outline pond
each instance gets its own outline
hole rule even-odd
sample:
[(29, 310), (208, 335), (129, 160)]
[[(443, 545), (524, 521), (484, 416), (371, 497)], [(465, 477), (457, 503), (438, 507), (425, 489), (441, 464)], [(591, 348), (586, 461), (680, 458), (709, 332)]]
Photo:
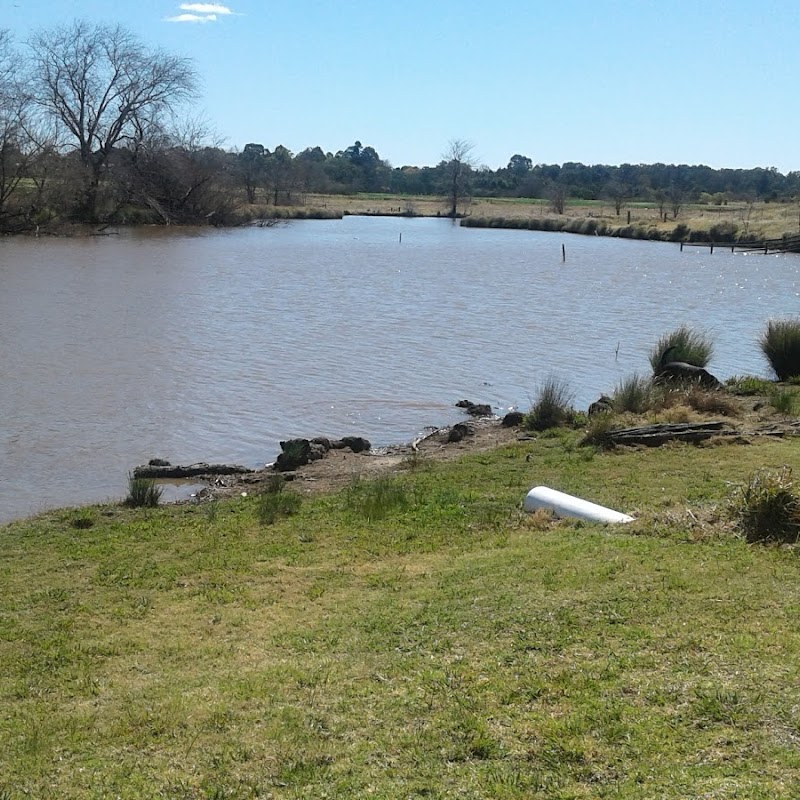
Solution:
[(628, 374), (648, 371), (647, 353), (659, 336), (683, 323), (701, 326), (715, 339), (716, 353), (710, 368), (721, 379), (741, 373), (767, 374), (756, 340), (768, 319), (797, 313), (800, 258), (792, 255), (737, 254), (666, 244), (560, 234), (460, 228), (449, 220), (347, 217), (342, 220), (294, 222), (273, 227), (224, 230), (135, 229), (106, 236), (71, 238), (13, 238), (0, 241), (0, 522), (51, 508), (123, 497), (129, 469), (156, 456), (177, 463), (203, 461), (262, 465), (276, 458), (280, 440), (296, 436), (364, 435), (378, 446), (410, 440), (427, 426), (449, 424), (463, 417), (453, 404), (461, 399), (491, 404), (499, 415), (515, 406), (527, 410), (542, 380), (551, 375), (569, 380), (581, 409)]

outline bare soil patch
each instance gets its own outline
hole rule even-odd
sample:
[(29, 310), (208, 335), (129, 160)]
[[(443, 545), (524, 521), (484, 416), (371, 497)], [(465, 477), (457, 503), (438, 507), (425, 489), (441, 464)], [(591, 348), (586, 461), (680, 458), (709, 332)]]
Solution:
[[(504, 427), (500, 418), (488, 418), (466, 422), (470, 432), (459, 442), (448, 442), (451, 427), (438, 428), (414, 442), (357, 453), (347, 450), (331, 450), (322, 458), (283, 475), (292, 483), (293, 489), (303, 494), (325, 493), (344, 488), (359, 479), (371, 479), (404, 471), (426, 462), (457, 459), (467, 454), (488, 451), (520, 439), (528, 439), (528, 434), (519, 428)], [(202, 494), (208, 496), (230, 496), (244, 491), (258, 493), (266, 489), (269, 481), (276, 473), (270, 465), (253, 473), (239, 476), (221, 476)]]

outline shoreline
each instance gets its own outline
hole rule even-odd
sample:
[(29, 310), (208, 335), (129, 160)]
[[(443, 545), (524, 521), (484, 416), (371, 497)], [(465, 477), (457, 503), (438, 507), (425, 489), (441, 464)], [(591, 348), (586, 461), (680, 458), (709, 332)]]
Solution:
[[(306, 495), (334, 492), (362, 479), (372, 479), (418, 467), (424, 463), (452, 460), (468, 454), (487, 451), (519, 439), (530, 438), (518, 427), (504, 427), (500, 416), (470, 418), (442, 427), (429, 426), (430, 432), (407, 442), (383, 446), (359, 452), (348, 449), (330, 449), (324, 457), (287, 472), (274, 470), (274, 462), (239, 473), (197, 476), (185, 479), (169, 478), (156, 482), (171, 486), (204, 487), (193, 495), (163, 502), (159, 505), (166, 507), (201, 504), (264, 491), (275, 475), (282, 475), (294, 490)], [(122, 498), (49, 508), (0, 522), (0, 533), (12, 526), (23, 524), (51, 515), (84, 513), (91, 509), (124, 508)], [(451, 430), (457, 426), (466, 427), (469, 432), (456, 442), (447, 441)]]
[[(210, 218), (207, 225), (173, 224), (175, 229), (208, 228), (267, 227), (295, 220), (341, 220), (348, 216), (455, 219), (464, 227), (567, 233), (659, 242), (710, 243), (722, 246), (768, 239), (772, 240), (797, 236), (797, 216), (788, 203), (710, 205), (702, 203), (688, 204), (668, 219), (663, 207), (646, 203), (632, 203), (615, 212), (612, 202), (571, 200), (561, 213), (555, 213), (546, 200), (534, 198), (478, 197), (466, 198), (456, 217), (451, 218), (441, 198), (433, 195), (327, 195), (311, 193), (302, 197), (296, 205), (242, 205), (216, 224)], [(84, 235), (89, 236), (110, 236), (122, 229), (168, 227), (155, 219), (123, 216), (113, 222), (105, 221), (91, 225), (55, 221), (50, 225), (7, 234), (35, 237)]]
[[(440, 427), (428, 426), (428, 433), (406, 442), (361, 450), (352, 450), (347, 447), (327, 450), (324, 456), (287, 471), (275, 470), (275, 461), (256, 468), (242, 468), (242, 472), (230, 471), (230, 464), (212, 466), (223, 467), (222, 473), (198, 475), (186, 479), (168, 478), (156, 482), (168, 486), (204, 487), (192, 495), (161, 502), (160, 507), (199, 505), (272, 491), (270, 484), (279, 475), (294, 491), (305, 496), (334, 493), (363, 480), (372, 480), (409, 472), (433, 464), (457, 460), (463, 457), (496, 450), (512, 443), (537, 440), (543, 433), (524, 428), (521, 418), (512, 421), (500, 416), (470, 416), (466, 414), (463, 420)], [(800, 435), (800, 422), (764, 406), (761, 395), (743, 396), (728, 393), (724, 388), (723, 392), (739, 409), (732, 417), (722, 412), (723, 424), (735, 426), (724, 434), (730, 440), (742, 441)], [(85, 517), (91, 509), (107, 516), (125, 512), (124, 498), (55, 507), (0, 522), (0, 533), (13, 527), (54, 516)], [(628, 419), (624, 414), (618, 420)]]

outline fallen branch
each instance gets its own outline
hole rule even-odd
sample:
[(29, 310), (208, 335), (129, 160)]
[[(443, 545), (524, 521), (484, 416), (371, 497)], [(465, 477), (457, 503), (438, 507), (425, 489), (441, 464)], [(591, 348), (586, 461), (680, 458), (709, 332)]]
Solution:
[(607, 435), (609, 443), (616, 445), (635, 445), (658, 446), (668, 441), (676, 441), (695, 442), (721, 435), (730, 435), (737, 432), (727, 427), (725, 422), (703, 422), (701, 423), (664, 423), (610, 431)]
[(254, 470), (238, 465), (197, 463), (190, 465), (167, 465), (163, 466), (147, 465), (134, 467), (133, 474), (134, 478), (162, 479), (199, 477), (242, 474), (252, 473)]

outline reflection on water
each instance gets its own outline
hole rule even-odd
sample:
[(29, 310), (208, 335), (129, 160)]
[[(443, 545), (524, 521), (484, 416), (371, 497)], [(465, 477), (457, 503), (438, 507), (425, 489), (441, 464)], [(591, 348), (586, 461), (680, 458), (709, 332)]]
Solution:
[(52, 507), (123, 497), (129, 469), (156, 456), (176, 463), (233, 461), (253, 467), (274, 460), (280, 439), (301, 435), (364, 435), (378, 445), (408, 440), (428, 424), (445, 424), (461, 418), (453, 404), (461, 398), (491, 403), (500, 413), (513, 406), (527, 408), (541, 378), (553, 373), (570, 380), (582, 408), (626, 374), (647, 369), (647, 350), (659, 335), (683, 322), (704, 326), (718, 343), (712, 370), (720, 376), (765, 372), (755, 339), (768, 317), (797, 313), (799, 257), (683, 251), (674, 245), (530, 232), (462, 229), (446, 220), (348, 217), (340, 221), (311, 221), (264, 229), (181, 231), (148, 229), (88, 239), (7, 239), (0, 241), (0, 426), (0, 521)]

